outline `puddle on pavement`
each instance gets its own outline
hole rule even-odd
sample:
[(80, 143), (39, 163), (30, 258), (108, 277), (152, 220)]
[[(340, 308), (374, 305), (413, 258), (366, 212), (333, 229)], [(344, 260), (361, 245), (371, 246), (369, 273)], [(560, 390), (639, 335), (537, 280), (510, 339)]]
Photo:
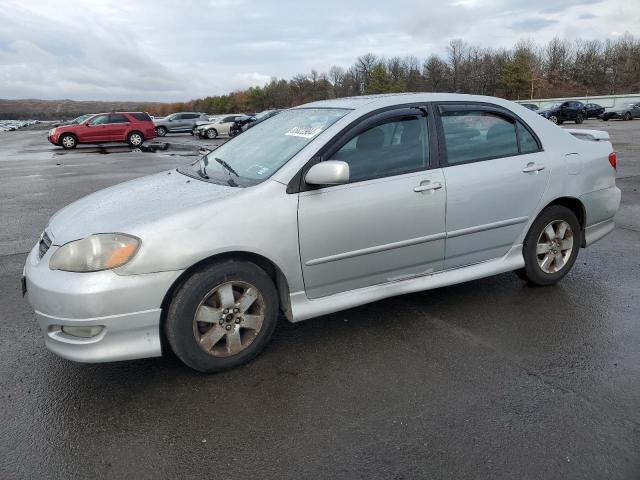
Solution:
[(162, 153), (171, 156), (197, 156), (206, 154), (218, 146), (209, 146), (205, 147), (197, 145), (174, 144), (166, 142), (159, 143), (155, 142), (135, 148), (127, 146), (109, 146), (99, 145), (95, 147), (82, 147), (72, 150), (57, 150), (53, 152), (54, 156), (85, 154), (92, 154), (90, 153), (103, 154), (136, 153)]

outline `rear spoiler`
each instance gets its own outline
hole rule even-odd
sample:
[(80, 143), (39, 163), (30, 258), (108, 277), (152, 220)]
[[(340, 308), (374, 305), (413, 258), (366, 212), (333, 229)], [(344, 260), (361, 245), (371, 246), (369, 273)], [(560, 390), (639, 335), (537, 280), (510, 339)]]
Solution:
[(594, 141), (609, 141), (610, 139), (609, 133), (605, 131), (596, 130), (576, 129), (564, 129), (575, 137), (583, 140)]

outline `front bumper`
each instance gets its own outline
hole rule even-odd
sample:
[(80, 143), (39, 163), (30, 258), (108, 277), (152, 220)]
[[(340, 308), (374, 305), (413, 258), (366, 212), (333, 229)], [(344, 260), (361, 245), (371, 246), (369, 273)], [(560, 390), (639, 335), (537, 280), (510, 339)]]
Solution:
[(48, 135), (47, 140), (54, 145), (58, 145), (59, 143), (59, 135), (57, 134), (53, 134), (55, 135)]
[(608, 120), (610, 119), (614, 119), (621, 118), (621, 115), (615, 112), (606, 112), (599, 115), (599, 118)]
[[(48, 266), (50, 258), (58, 247), (52, 246), (42, 258), (38, 258), (37, 244), (27, 258), (24, 273), (28, 300), (35, 310), (35, 316), (44, 335), (47, 348), (61, 357), (80, 362), (104, 362), (161, 356), (160, 327), (161, 305), (166, 293), (182, 272), (177, 271), (125, 276), (109, 271), (86, 273), (75, 273), (50, 270)], [(97, 335), (89, 338), (74, 336), (64, 332), (61, 328), (70, 326), (99, 326), (104, 328)]]

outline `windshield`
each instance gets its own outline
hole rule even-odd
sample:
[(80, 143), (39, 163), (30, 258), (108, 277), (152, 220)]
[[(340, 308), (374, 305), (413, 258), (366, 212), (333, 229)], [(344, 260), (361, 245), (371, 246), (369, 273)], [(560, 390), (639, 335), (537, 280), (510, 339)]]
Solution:
[(553, 108), (559, 108), (562, 104), (562, 102), (553, 102), (544, 106), (544, 108), (548, 109)]
[(259, 124), (234, 138), (187, 167), (179, 169), (181, 173), (217, 183), (222, 183), (234, 186), (252, 186), (267, 179), (317, 136), (350, 111), (345, 109), (307, 109), (303, 108), (285, 111), (265, 122)]

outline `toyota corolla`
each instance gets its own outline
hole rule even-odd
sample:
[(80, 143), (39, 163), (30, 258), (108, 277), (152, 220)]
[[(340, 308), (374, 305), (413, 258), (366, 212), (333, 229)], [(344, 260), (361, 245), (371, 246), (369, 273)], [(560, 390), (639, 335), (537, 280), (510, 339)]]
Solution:
[(280, 317), (296, 322), (400, 294), (421, 291), (510, 271), (534, 285), (552, 286), (570, 271), (581, 248), (589, 246), (612, 231), (621, 193), (615, 184), (616, 156), (606, 132), (591, 130), (564, 130), (522, 106), (498, 98), (449, 94), (403, 94), (328, 100), (293, 108), (255, 126), (192, 164), (125, 183), (91, 194), (53, 215), (26, 262), (23, 285), (50, 350), (63, 357), (81, 362), (100, 362), (160, 356), (166, 346), (191, 368), (206, 372), (219, 371), (251, 360), (266, 346)]

